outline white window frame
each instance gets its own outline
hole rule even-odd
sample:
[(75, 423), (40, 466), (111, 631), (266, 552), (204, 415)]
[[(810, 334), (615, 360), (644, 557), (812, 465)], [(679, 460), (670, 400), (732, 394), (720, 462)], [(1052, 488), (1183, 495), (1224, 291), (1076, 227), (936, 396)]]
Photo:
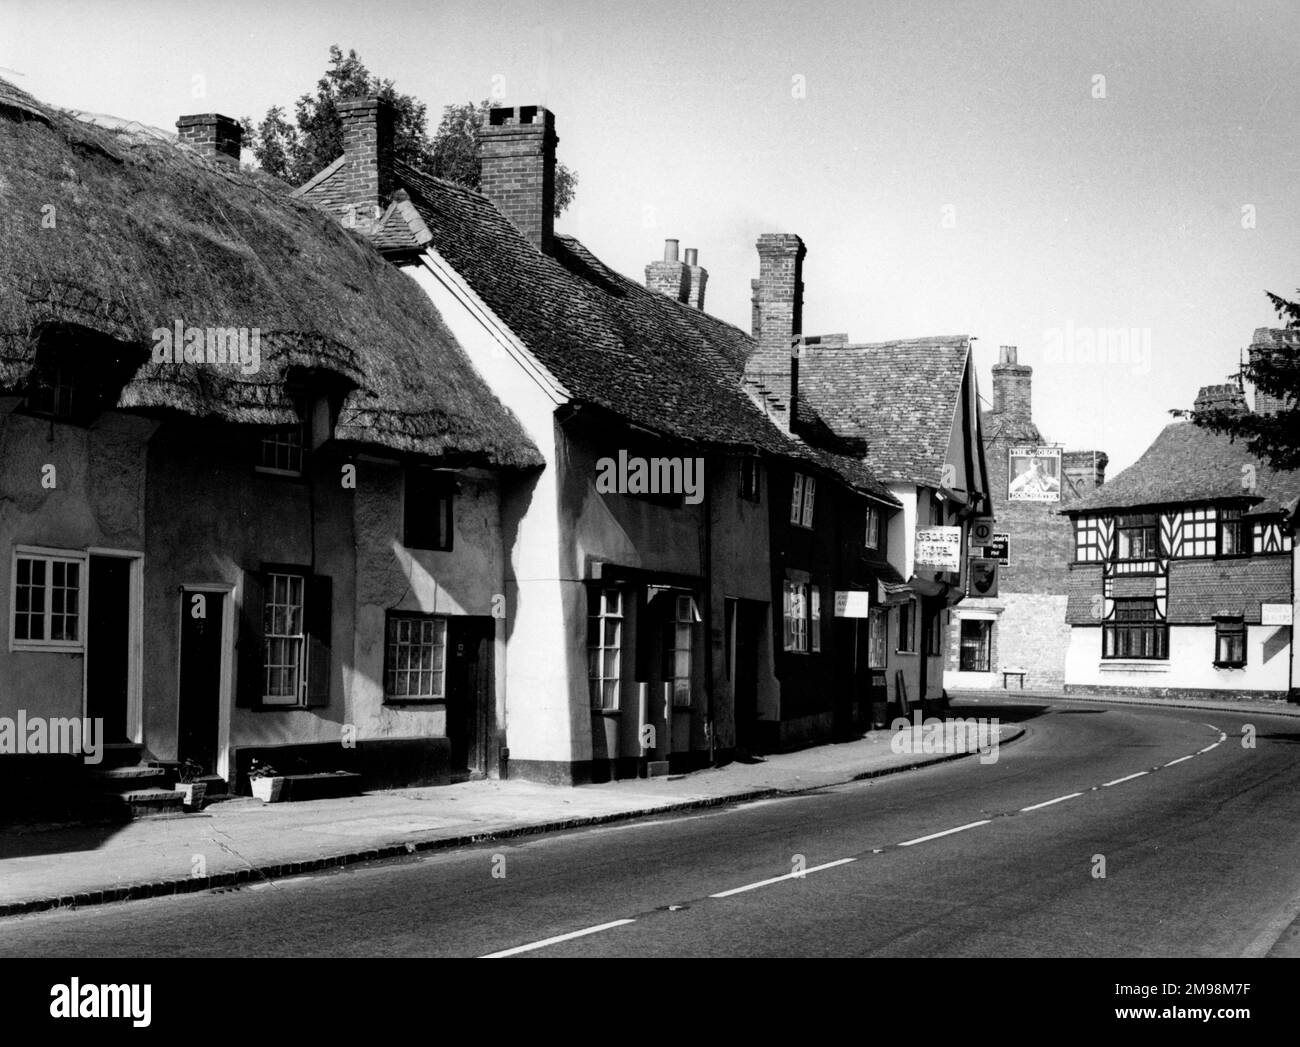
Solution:
[[(267, 706), (288, 707), (305, 705), (308, 655), (308, 641), (306, 628), (308, 577), (303, 574), (284, 571), (267, 571), (264, 576), (262, 598), (263, 626), (262, 630), (261, 703)], [(266, 624), (266, 616), (277, 578), (296, 579), (300, 590), (300, 599), (297, 605), (299, 626), (298, 633), (271, 633)], [(297, 661), (296, 678), (293, 695), (267, 695), (268, 674), (271, 668), (269, 646), (272, 640), (297, 641)], [(283, 669), (285, 663), (275, 663)]]
[(790, 524), (800, 526), (803, 501), (804, 475), (796, 472), (793, 476), (790, 516)]
[(879, 550), (880, 513), (874, 505), (867, 505), (864, 531), (864, 546), (869, 549)]
[[(588, 621), (596, 623), (597, 642), (594, 646), (588, 641), (588, 674), (591, 706), (594, 712), (617, 712), (621, 709), (622, 637), (623, 627), (626, 620), (624, 607), (626, 596), (623, 590), (612, 586), (601, 586), (596, 592), (594, 614), (588, 613)], [(616, 631), (613, 643), (606, 644), (606, 622), (614, 622)], [(607, 651), (613, 651), (613, 673), (605, 673)], [(613, 593), (617, 598), (617, 609), (611, 611), (608, 598)], [(606, 700), (606, 694), (612, 689), (612, 702)], [(594, 666), (596, 673), (591, 673)]]
[[(694, 626), (698, 618), (692, 597), (686, 593), (675, 596), (672, 643), (669, 654), (671, 662), (672, 703), (674, 708), (689, 708), (692, 703), (692, 677), (694, 665)], [(678, 660), (680, 655), (684, 655), (685, 675), (678, 672)], [(678, 642), (683, 632), (683, 626), (685, 630), (686, 647), (679, 647)]]
[[(89, 552), (33, 546), (15, 546), (11, 559), (11, 568), (8, 621), (9, 651), (14, 652), (40, 652), (85, 653), (89, 579)], [(45, 638), (39, 640), (17, 639), (15, 635), (17, 596), (17, 561), (21, 559), (44, 560), (47, 564), (45, 590)], [(52, 602), (49, 597), (53, 574), (52, 567), (53, 562), (77, 563), (79, 580), (77, 599), (78, 639), (74, 641), (59, 640), (55, 641), (48, 638)]]
[(802, 516), (800, 526), (811, 529), (813, 527), (816, 483), (815, 478), (807, 475), (804, 484)]
[[(259, 473), (290, 477), (301, 477), (304, 473), (308, 442), (307, 425), (301, 421), (296, 428), (288, 427), (280, 428), (260, 436), (258, 446), (258, 459), (254, 469)], [(296, 431), (298, 439), (297, 453), (298, 457), (298, 469), (289, 469), (263, 464), (268, 445), (273, 445), (276, 449), (289, 443), (283, 438)]]
[(809, 624), (810, 645), (812, 653), (820, 653), (822, 648), (821, 594), (818, 586), (810, 585)]
[(870, 608), (868, 616), (868, 669), (887, 669), (888, 651), (888, 616), (885, 609), (879, 606)]
[(810, 601), (810, 583), (786, 579), (783, 583), (783, 603), (784, 651), (792, 653), (810, 653), (809, 607)]
[[(446, 616), (396, 612), (390, 612), (385, 618), (383, 698), (386, 703), (425, 702), (445, 701), (447, 694), (448, 652), (447, 650), (448, 620)], [(400, 693), (390, 690), (390, 674), (407, 674), (408, 680), (413, 675), (418, 682), (419, 675), (426, 672), (441, 680), (433, 693)], [(404, 621), (419, 626), (422, 632), (426, 624), (433, 627), (432, 641), (426, 645), (422, 639), (405, 643), (390, 638), (389, 628)], [(394, 649), (402, 646), (418, 651), (428, 645), (430, 652), (430, 669), (402, 667), (395, 664)]]

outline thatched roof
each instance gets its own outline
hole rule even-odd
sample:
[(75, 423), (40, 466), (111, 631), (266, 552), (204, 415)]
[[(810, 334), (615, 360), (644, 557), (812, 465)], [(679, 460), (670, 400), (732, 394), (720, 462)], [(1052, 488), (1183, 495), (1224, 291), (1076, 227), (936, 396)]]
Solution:
[[(339, 440), (486, 466), (531, 467), (543, 461), (512, 414), (496, 399), (459, 347), (427, 296), (360, 237), (291, 195), (289, 187), (268, 176), (202, 158), (191, 148), (47, 107), (0, 79), (0, 390), (20, 391), (30, 374), (41, 334), (52, 327), (73, 327), (105, 336), (144, 360), (123, 388), (119, 409), (166, 410), (246, 424), (287, 424), (296, 418), (284, 385), (291, 368), (330, 373), (349, 388), (335, 432)], [(173, 327), (179, 320), (185, 327), (258, 329), (262, 369), (246, 376), (239, 367), (153, 363), (154, 330)]]

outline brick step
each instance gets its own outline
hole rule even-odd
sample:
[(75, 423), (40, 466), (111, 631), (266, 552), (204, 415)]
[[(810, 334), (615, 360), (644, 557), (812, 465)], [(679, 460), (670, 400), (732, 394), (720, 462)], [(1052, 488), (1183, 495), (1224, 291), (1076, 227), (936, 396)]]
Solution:
[(133, 820), (152, 817), (180, 815), (184, 814), (181, 793), (172, 790), (157, 788), (147, 788), (121, 793), (120, 798), (128, 809), (129, 817)]
[(120, 793), (152, 788), (159, 788), (169, 784), (169, 772), (164, 768), (149, 766), (129, 766), (93, 770), (89, 772), (89, 782), (93, 788), (103, 792)]

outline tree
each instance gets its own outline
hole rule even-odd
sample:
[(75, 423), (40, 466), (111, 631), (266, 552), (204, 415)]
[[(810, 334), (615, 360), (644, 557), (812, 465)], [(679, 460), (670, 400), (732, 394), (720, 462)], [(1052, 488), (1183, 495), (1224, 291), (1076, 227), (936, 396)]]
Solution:
[[(1171, 413), (1179, 417), (1190, 417), (1194, 423), (1212, 431), (1229, 435), (1233, 440), (1242, 439), (1251, 453), (1274, 469), (1291, 470), (1300, 468), (1300, 411), (1296, 408), (1300, 399), (1300, 353), (1292, 346), (1259, 347), (1233, 377), (1252, 384), (1257, 391), (1282, 399), (1286, 405), (1279, 413), (1266, 415), (1222, 409), (1195, 411), (1176, 410)], [(1300, 331), (1300, 301), (1289, 301), (1270, 292), (1265, 292), (1287, 331)]]
[[(381, 79), (370, 72), (354, 49), (345, 55), (339, 47), (331, 45), (329, 67), (318, 82), (314, 94), (303, 94), (295, 105), (295, 124), (287, 120), (282, 106), (271, 107), (258, 125), (247, 117), (242, 121), (254, 154), (263, 171), (300, 186), (343, 153), (342, 124), (337, 104), (347, 98), (379, 96), (394, 107), (394, 158), (477, 190), (481, 184), (477, 147), (478, 130), (486, 118), (490, 102), (445, 106), (436, 134), (430, 139), (427, 132), (427, 106), (412, 96), (399, 93), (391, 79)], [(556, 163), (555, 212), (556, 217), (572, 202), (578, 177), (562, 163)]]

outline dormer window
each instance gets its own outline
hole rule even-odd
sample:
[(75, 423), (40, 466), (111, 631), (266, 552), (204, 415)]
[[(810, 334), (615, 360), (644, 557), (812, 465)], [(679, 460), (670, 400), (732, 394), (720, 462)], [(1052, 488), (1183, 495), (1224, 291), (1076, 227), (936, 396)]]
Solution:
[(1244, 555), (1250, 551), (1243, 543), (1243, 532), (1240, 508), (1224, 508), (1219, 511), (1218, 545), (1218, 555), (1223, 557)]
[(292, 394), (292, 402), (298, 420), (290, 425), (279, 426), (265, 430), (259, 440), (256, 459), (256, 471), (284, 476), (301, 477), (303, 473), (310, 432), (308, 426), (307, 397), (298, 391)]
[(54, 365), (34, 371), (29, 386), (29, 390), (25, 406), (29, 412), (57, 420), (72, 421), (76, 416), (76, 407), (85, 395), (86, 389), (78, 389), (76, 377), (71, 368), (65, 365)]

